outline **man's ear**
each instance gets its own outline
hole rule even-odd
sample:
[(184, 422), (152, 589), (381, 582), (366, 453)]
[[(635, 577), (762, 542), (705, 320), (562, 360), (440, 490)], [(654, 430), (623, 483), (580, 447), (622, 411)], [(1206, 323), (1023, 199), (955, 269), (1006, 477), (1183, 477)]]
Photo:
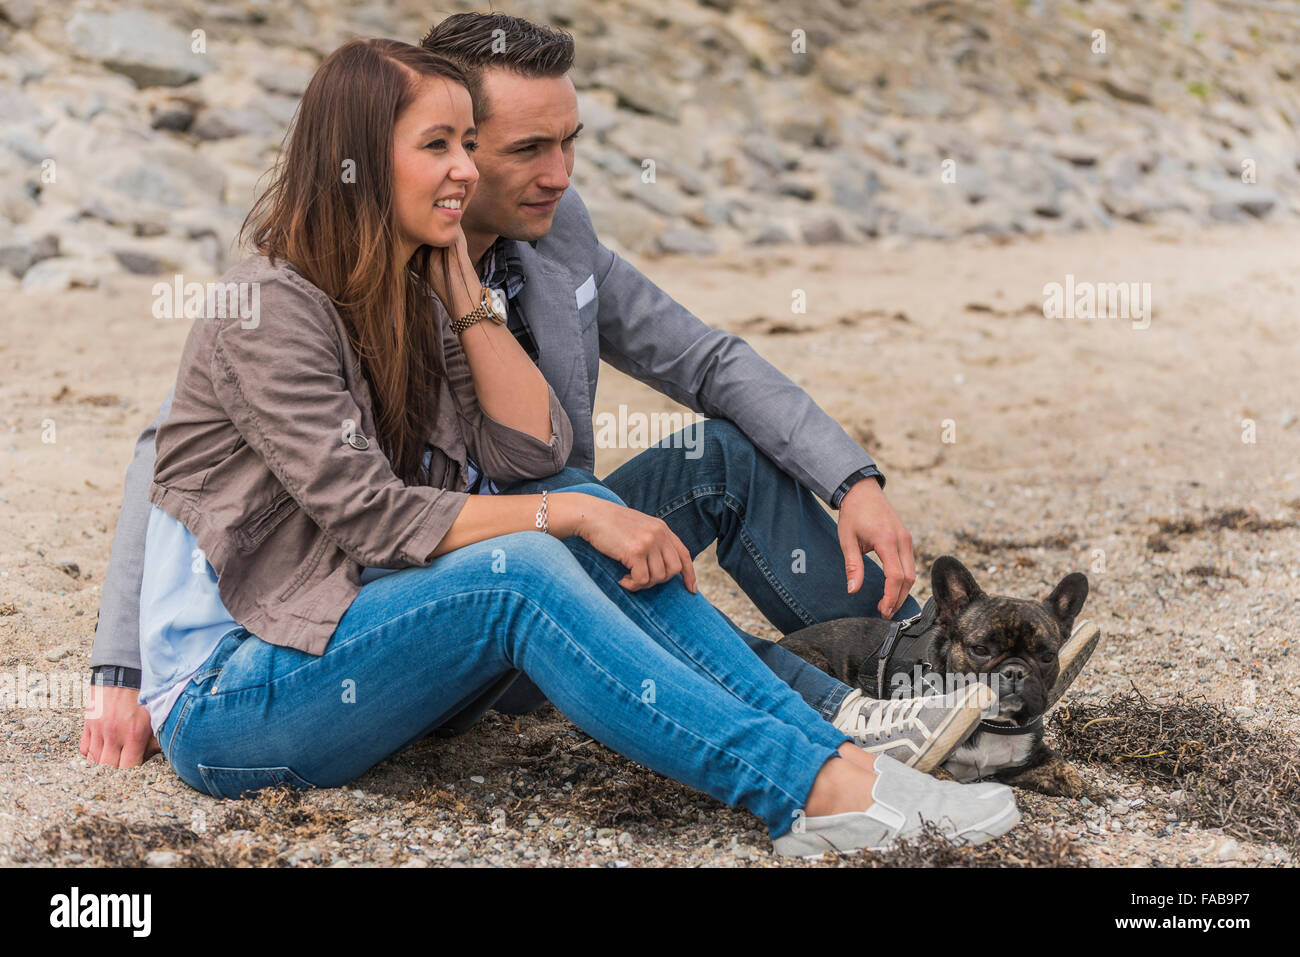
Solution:
[(1089, 582), (1084, 574), (1077, 572), (1066, 575), (1044, 602), (1050, 612), (1063, 623), (1070, 625), (1083, 606), (1089, 591)]
[(935, 560), (931, 567), (930, 574), (932, 591), (936, 601), (938, 618), (952, 622), (973, 600), (983, 596), (982, 591), (967, 568), (955, 557), (944, 555)]

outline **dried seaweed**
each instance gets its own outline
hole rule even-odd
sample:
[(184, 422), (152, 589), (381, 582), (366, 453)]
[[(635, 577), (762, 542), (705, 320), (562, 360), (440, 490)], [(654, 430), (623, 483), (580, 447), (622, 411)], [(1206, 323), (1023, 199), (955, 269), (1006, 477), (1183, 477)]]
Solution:
[(1134, 780), (1183, 794), (1170, 808), (1183, 820), (1203, 826), (1222, 828), (1225, 833), (1248, 841), (1277, 843), (1300, 853), (1300, 754), (1290, 736), (1269, 727), (1249, 728), (1218, 703), (1178, 693), (1167, 702), (1152, 701), (1135, 687), (1096, 706), (1077, 704), (1059, 707), (1048, 724), (1057, 749), (1068, 761), (1105, 765)]

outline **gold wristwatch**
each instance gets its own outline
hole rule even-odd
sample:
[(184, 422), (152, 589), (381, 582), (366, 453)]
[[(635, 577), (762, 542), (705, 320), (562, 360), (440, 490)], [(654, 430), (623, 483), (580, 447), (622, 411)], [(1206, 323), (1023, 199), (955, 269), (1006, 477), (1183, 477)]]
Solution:
[(459, 335), (476, 323), (482, 320), (489, 320), (499, 325), (506, 323), (506, 318), (504, 297), (499, 290), (481, 287), (480, 294), (480, 301), (477, 307), (467, 314), (459, 318), (452, 320), (450, 324), (453, 331)]

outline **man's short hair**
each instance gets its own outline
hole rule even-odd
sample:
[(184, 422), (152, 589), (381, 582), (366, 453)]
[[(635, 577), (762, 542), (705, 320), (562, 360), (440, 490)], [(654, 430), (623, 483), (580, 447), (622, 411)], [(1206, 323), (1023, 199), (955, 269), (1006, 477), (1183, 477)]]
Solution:
[(525, 77), (559, 77), (568, 73), (574, 62), (574, 39), (569, 33), (518, 17), (495, 13), (463, 13), (451, 15), (432, 27), (421, 41), (423, 47), (456, 63), (465, 72), (473, 104), (476, 123), (483, 123), (491, 113), (482, 89), (483, 76), (488, 69), (503, 68)]

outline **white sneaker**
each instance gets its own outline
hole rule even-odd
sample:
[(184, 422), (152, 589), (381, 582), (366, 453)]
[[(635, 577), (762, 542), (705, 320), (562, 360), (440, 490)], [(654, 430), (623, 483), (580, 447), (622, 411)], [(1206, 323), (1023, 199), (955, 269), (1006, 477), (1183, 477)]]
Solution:
[(865, 811), (801, 818), (792, 830), (772, 841), (775, 852), (783, 856), (817, 857), (829, 850), (845, 853), (863, 849), (882, 851), (894, 847), (899, 841), (922, 834), (926, 822), (934, 823), (948, 842), (961, 846), (983, 843), (1010, 830), (1021, 818), (1010, 789), (1001, 785), (966, 785), (940, 781), (914, 770), (883, 754), (876, 761), (877, 779), (872, 792), (873, 804)]

